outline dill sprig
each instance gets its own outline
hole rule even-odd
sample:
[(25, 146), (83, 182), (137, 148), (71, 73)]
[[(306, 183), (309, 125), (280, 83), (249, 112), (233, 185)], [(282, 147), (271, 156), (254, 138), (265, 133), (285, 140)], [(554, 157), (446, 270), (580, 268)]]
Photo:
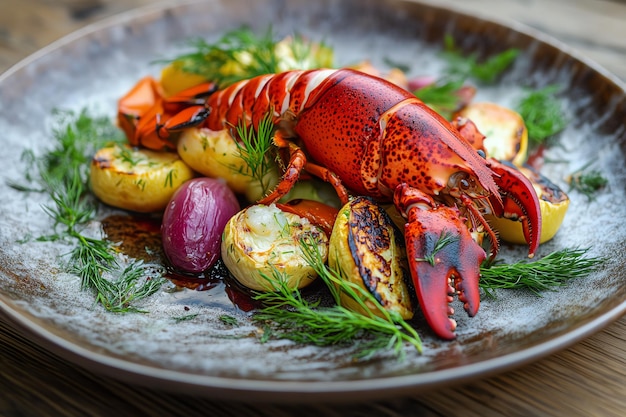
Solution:
[(568, 177), (568, 182), (570, 186), (568, 192), (574, 190), (586, 196), (589, 201), (594, 201), (596, 193), (608, 185), (608, 180), (598, 169), (590, 169), (591, 162), (589, 162)]
[(490, 266), (481, 267), (480, 287), (490, 296), (495, 296), (493, 290), (498, 289), (526, 289), (538, 295), (543, 291), (551, 290), (564, 285), (573, 279), (585, 277), (599, 268), (605, 259), (597, 257), (585, 257), (589, 249), (570, 249), (566, 248), (549, 254), (535, 261), (528, 261), (509, 264), (494, 264)]
[(444, 51), (442, 56), (448, 63), (447, 72), (455, 78), (461, 79), (472, 78), (484, 83), (492, 83), (512, 64), (519, 54), (519, 49), (511, 48), (481, 60), (480, 61), (477, 54), (464, 55), (456, 46), (452, 36), (446, 35), (444, 39)]
[(438, 80), (434, 83), (418, 89), (414, 93), (419, 99), (450, 121), (452, 114), (459, 108), (459, 90), (464, 86), (464, 80), (460, 78), (458, 79), (444, 79)]
[(179, 323), (186, 321), (190, 321), (196, 318), (200, 314), (196, 313), (191, 313), (193, 314), (189, 314), (180, 316), (172, 317), (172, 320), (174, 320), (174, 322)]
[[(458, 237), (454, 235), (448, 231), (442, 231), (435, 242), (432, 246), (432, 250), (422, 258), (417, 258), (416, 261), (420, 261), (427, 262), (432, 266), (436, 265), (436, 254), (450, 244), (458, 241)], [(429, 243), (433, 240), (429, 239), (430, 242), (426, 242)]]
[[(266, 323), (266, 332), (271, 332), (265, 337), (274, 337), (287, 339), (300, 343), (324, 346), (356, 343), (359, 350), (355, 356), (359, 358), (368, 358), (382, 350), (392, 350), (400, 358), (404, 356), (403, 347), (406, 342), (411, 345), (420, 353), (422, 349), (422, 344), (418, 334), (398, 313), (386, 311), (366, 289), (342, 278), (341, 273), (328, 267), (324, 262), (317, 246), (302, 239), (301, 248), (306, 260), (314, 269), (325, 283), (331, 292), (336, 304), (328, 307), (320, 306), (320, 300), (311, 302), (304, 299), (300, 292), (291, 290), (286, 284), (287, 280), (280, 272), (275, 271), (273, 277), (265, 277), (275, 290), (274, 292), (257, 293), (254, 298), (265, 305), (255, 314), (254, 319)], [(362, 314), (348, 309), (341, 305), (340, 292), (345, 292), (361, 305), (369, 314)], [(370, 311), (366, 304), (376, 306), (379, 316)]]
[[(38, 187), (15, 187), (13, 188), (32, 191), (37, 188), (41, 191), (49, 193), (52, 202), (42, 208), (54, 221), (54, 234), (38, 237), (40, 241), (65, 239), (74, 242), (75, 246), (69, 253), (66, 270), (79, 276), (83, 290), (92, 290), (95, 294), (95, 301), (111, 312), (141, 312), (131, 304), (152, 294), (165, 282), (160, 269), (137, 262), (123, 269), (118, 265), (110, 242), (86, 236), (80, 229), (95, 217), (96, 203), (88, 192), (88, 172), (90, 159), (96, 149), (112, 142), (123, 142), (123, 135), (108, 119), (91, 117), (85, 109), (77, 114), (73, 112), (56, 112), (58, 126), (52, 130), (56, 146), (40, 157), (35, 157), (32, 151), (27, 152), (29, 164), (28, 171), (37, 174), (26, 176), (27, 180), (37, 183)], [(118, 277), (115, 279), (107, 279), (106, 275)]]
[[(190, 47), (195, 50), (191, 53), (178, 56), (172, 62), (180, 64), (183, 71), (200, 75), (217, 83), (222, 87), (232, 83), (259, 75), (275, 72), (278, 60), (275, 55), (276, 42), (270, 28), (265, 34), (258, 36), (248, 28), (242, 28), (225, 33), (216, 43), (210, 43), (203, 39), (197, 39), (190, 41)], [(228, 71), (223, 70), (230, 65), (236, 71)]]
[(473, 79), (485, 84), (493, 83), (513, 62), (519, 54), (519, 50), (512, 48), (479, 61), (477, 54), (467, 55), (457, 48), (452, 37), (448, 34), (444, 39), (444, 50), (441, 55), (447, 64), (445, 75), (434, 83), (413, 92), (417, 97), (449, 120), (461, 104), (460, 91), (469, 79)]
[(524, 97), (519, 100), (516, 107), (518, 112), (522, 117), (527, 128), (529, 142), (533, 145), (538, 146), (565, 128), (567, 124), (566, 118), (562, 110), (560, 101), (554, 96), (558, 91), (558, 86), (552, 85), (537, 90), (529, 91)]
[(239, 157), (248, 165), (249, 171), (243, 173), (249, 175), (258, 182), (264, 195), (269, 189), (271, 180), (268, 174), (275, 167), (269, 155), (269, 152), (273, 144), (273, 140), (275, 129), (271, 111), (264, 115), (260, 121), (257, 130), (251, 124), (247, 127), (243, 118), (236, 127), (237, 137), (240, 140), (235, 140)]
[(203, 39), (195, 39), (188, 42), (192, 52), (180, 55), (171, 60), (166, 61), (178, 66), (185, 72), (197, 74), (218, 84), (221, 88), (238, 81), (255, 77), (259, 75), (282, 72), (288, 69), (305, 69), (328, 66), (332, 61), (332, 50), (321, 44), (317, 45), (320, 49), (314, 49), (312, 44), (306, 41), (299, 35), (294, 36), (291, 42), (287, 44), (288, 51), (276, 47), (281, 44), (275, 40), (275, 35), (271, 27), (267, 29), (265, 33), (257, 35), (247, 26), (227, 32), (213, 44)]

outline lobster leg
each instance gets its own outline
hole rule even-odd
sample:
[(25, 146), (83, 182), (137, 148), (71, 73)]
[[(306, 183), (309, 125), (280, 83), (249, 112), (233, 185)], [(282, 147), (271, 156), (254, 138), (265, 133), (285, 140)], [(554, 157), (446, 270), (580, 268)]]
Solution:
[(426, 194), (405, 184), (401, 184), (395, 190), (394, 201), (399, 210), (406, 215), (405, 238), (410, 269), (418, 300), (426, 320), (434, 332), (441, 338), (450, 340), (455, 338), (456, 322), (450, 316), (455, 313), (449, 305), (455, 292), (464, 304), (464, 308), (469, 316), (474, 316), (479, 309), (480, 299), (479, 289), (480, 265), (486, 258), (486, 252), (475, 242), (457, 208), (438, 205)]
[(261, 204), (269, 204), (275, 202), (288, 193), (297, 181), (302, 171), (305, 170), (311, 174), (331, 184), (337, 193), (342, 204), (348, 203), (348, 193), (345, 187), (343, 186), (339, 177), (331, 171), (319, 165), (308, 162), (304, 153), (300, 147), (291, 141), (284, 138), (280, 132), (276, 132), (274, 139), (274, 143), (277, 147), (289, 149), (289, 153), (290, 159), (280, 182), (273, 191), (262, 199), (257, 202)]
[(280, 181), (272, 192), (258, 201), (258, 203), (267, 205), (275, 202), (288, 193), (297, 181), (307, 161), (304, 153), (301, 148), (294, 143), (286, 139), (277, 131), (274, 137), (274, 144), (279, 148), (289, 150), (289, 161)]
[(328, 169), (321, 166), (313, 163), (307, 162), (304, 168), (306, 171), (315, 176), (332, 185), (338, 196), (342, 205), (346, 204), (349, 200), (349, 196), (347, 190), (343, 185), (340, 178), (333, 172)]
[(166, 139), (170, 136), (170, 132), (178, 132), (184, 129), (197, 126), (206, 120), (209, 114), (209, 109), (203, 106), (192, 106), (184, 109), (166, 120), (159, 114), (156, 115), (156, 127), (155, 131), (159, 138)]

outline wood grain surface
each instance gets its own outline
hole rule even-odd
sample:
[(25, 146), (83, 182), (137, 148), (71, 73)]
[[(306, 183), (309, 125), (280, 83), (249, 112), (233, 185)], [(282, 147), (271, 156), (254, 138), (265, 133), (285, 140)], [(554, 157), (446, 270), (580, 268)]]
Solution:
[[(626, 416), (626, 316), (606, 329), (566, 350), (516, 370), (478, 381), (409, 397), (371, 403), (328, 405), (320, 404), (303, 406), (293, 405), (252, 404), (215, 401), (135, 386), (90, 372), (46, 351), (18, 333), (5, 322), (0, 320), (0, 416), (6, 416), (218, 416), (458, 416)], [(433, 3), (453, 5), (488, 17), (518, 21), (547, 33), (626, 80), (626, 1), (569, 0), (432, 0)], [(147, 0), (0, 0), (0, 72), (49, 43), (89, 23), (128, 9), (152, 3)]]

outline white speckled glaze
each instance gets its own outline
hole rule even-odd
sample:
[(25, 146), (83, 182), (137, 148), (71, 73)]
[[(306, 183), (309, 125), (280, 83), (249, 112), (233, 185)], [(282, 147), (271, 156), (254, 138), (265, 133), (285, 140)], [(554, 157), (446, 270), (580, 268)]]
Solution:
[[(0, 165), (0, 311), (30, 334), (33, 340), (81, 364), (133, 381), (175, 390), (188, 390), (213, 396), (283, 401), (322, 398), (336, 400), (357, 398), (367, 392), (368, 398), (419, 390), (500, 371), (540, 357), (580, 340), (625, 313), (626, 297), (623, 253), (626, 249), (625, 179), (626, 97), (624, 86), (600, 69), (568, 53), (564, 48), (518, 27), (513, 28), (412, 2), (337, 0), (312, 1), (302, 0), (210, 0), (167, 7), (153, 7), (108, 20), (64, 39), (14, 67), (0, 77), (0, 126), (2, 146)], [(606, 256), (610, 260), (600, 272), (539, 297), (523, 292), (499, 292), (497, 299), (484, 298), (478, 315), (473, 319), (457, 313), (458, 339), (450, 343), (437, 340), (423, 328), (424, 351), (421, 355), (407, 347), (404, 361), (382, 356), (368, 362), (354, 362), (351, 348), (317, 348), (278, 341), (259, 343), (256, 329), (243, 312), (236, 312), (243, 326), (233, 328), (225, 326), (218, 317), (233, 307), (211, 298), (212, 292), (170, 292), (165, 288), (142, 305), (149, 313), (121, 315), (108, 313), (94, 304), (91, 294), (81, 291), (78, 278), (61, 271), (58, 258), (69, 249), (61, 243), (17, 242), (25, 237), (48, 234), (54, 225), (40, 207), (48, 202), (44, 195), (19, 193), (6, 183), (20, 178), (25, 168), (19, 158), (25, 149), (43, 150), (49, 145), (51, 110), (90, 108), (94, 113), (114, 116), (117, 98), (146, 73), (158, 74), (157, 59), (173, 56), (190, 36), (215, 37), (244, 23), (263, 31), (271, 23), (278, 34), (290, 34), (295, 30), (314, 39), (322, 39), (334, 48), (337, 64), (344, 66), (367, 58), (382, 66), (385, 59), (409, 64), (413, 74), (437, 74), (441, 64), (436, 55), (444, 33), (452, 33), (460, 46), (472, 51), (495, 52), (515, 45), (523, 50), (522, 56), (497, 86), (479, 90), (478, 98), (510, 105), (521, 94), (523, 85), (541, 86), (554, 83), (564, 86), (566, 111), (572, 123), (561, 136), (563, 147), (552, 149), (546, 157), (563, 162), (547, 166), (546, 175), (565, 188), (564, 177), (592, 159), (611, 183), (592, 203), (579, 194), (571, 193), (571, 206), (558, 237), (541, 247), (538, 256), (566, 247), (590, 247), (589, 256)], [(503, 249), (505, 259), (523, 259), (524, 248)], [(183, 314), (198, 313), (194, 320), (175, 322)]]

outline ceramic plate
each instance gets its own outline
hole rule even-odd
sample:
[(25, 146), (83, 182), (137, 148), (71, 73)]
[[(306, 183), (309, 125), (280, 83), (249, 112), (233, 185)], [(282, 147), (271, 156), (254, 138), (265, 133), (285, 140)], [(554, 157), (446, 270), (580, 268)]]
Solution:
[[(0, 76), (0, 128), (3, 151), (0, 155), (0, 303), (2, 313), (36, 342), (88, 368), (137, 383), (225, 398), (269, 399), (274, 401), (373, 398), (418, 391), (498, 372), (542, 357), (586, 337), (620, 316), (626, 310), (625, 259), (614, 255), (626, 252), (625, 204), (626, 96), (623, 84), (596, 66), (571, 54), (566, 48), (524, 28), (496, 23), (452, 11), (407, 1), (211, 0), (138, 10), (86, 28), (37, 53)], [(184, 40), (199, 36), (211, 39), (246, 24), (261, 32), (271, 24), (277, 34), (299, 33), (334, 47), (337, 65), (349, 65), (367, 58), (383, 69), (389, 61), (409, 65), (411, 75), (439, 74), (444, 65), (439, 56), (445, 34), (452, 35), (462, 50), (484, 56), (515, 46), (523, 52), (514, 65), (496, 85), (479, 89), (477, 99), (512, 105), (523, 93), (523, 88), (560, 84), (569, 125), (561, 135), (562, 146), (550, 150), (545, 157), (558, 162), (546, 165), (546, 175), (566, 189), (565, 176), (591, 161), (609, 181), (608, 187), (592, 201), (572, 191), (571, 208), (557, 237), (540, 248), (539, 257), (562, 248), (589, 248), (588, 256), (606, 256), (609, 260), (602, 270), (540, 297), (524, 292), (499, 292), (497, 299), (483, 298), (479, 314), (471, 319), (457, 313), (458, 339), (452, 342), (437, 341), (426, 328), (419, 329), (425, 343), (422, 355), (407, 347), (403, 361), (385, 354), (368, 361), (354, 361), (352, 347), (318, 348), (279, 341), (260, 343), (246, 313), (233, 308), (220, 285), (205, 291), (172, 291), (168, 286), (141, 305), (147, 314), (110, 314), (95, 305), (91, 294), (80, 290), (79, 278), (62, 270), (59, 258), (70, 249), (65, 243), (39, 242), (32, 238), (50, 233), (54, 224), (41, 207), (49, 202), (45, 194), (17, 192), (7, 184), (22, 178), (26, 166), (20, 159), (26, 148), (41, 153), (51, 145), (52, 109), (90, 109), (93, 113), (114, 117), (117, 99), (142, 76), (160, 72), (155, 60), (170, 57), (184, 49)], [(237, 316), (241, 326), (228, 327), (218, 319), (226, 311)], [(523, 259), (523, 249), (504, 247), (504, 257)], [(193, 320), (176, 321), (183, 314), (197, 314)]]

